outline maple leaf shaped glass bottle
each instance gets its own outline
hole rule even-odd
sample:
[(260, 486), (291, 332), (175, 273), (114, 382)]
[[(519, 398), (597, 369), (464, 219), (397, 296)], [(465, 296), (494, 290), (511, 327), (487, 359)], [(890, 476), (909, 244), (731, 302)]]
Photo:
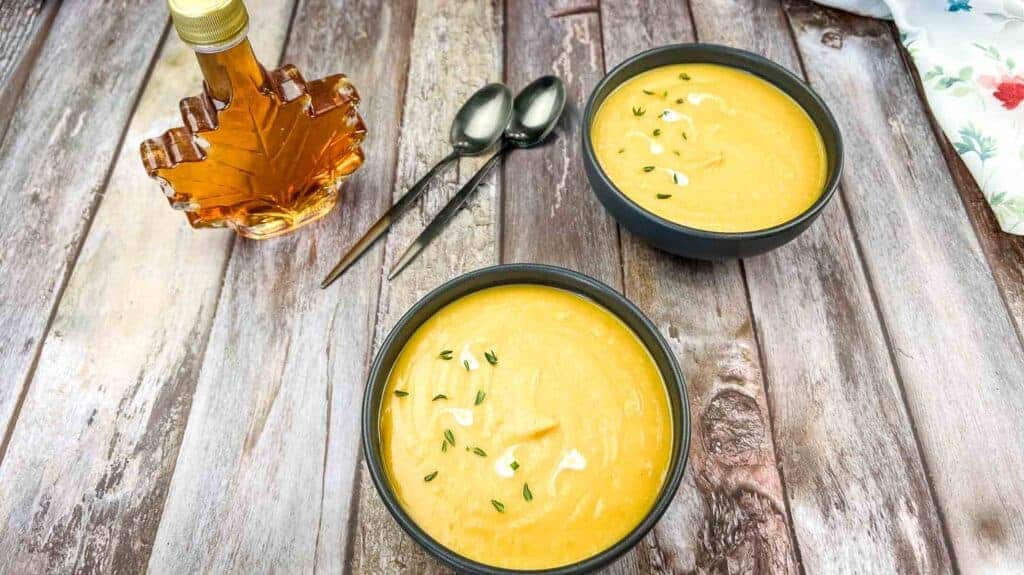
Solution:
[(268, 72), (257, 62), (247, 38), (248, 14), (242, 0), (168, 0), (173, 22), (180, 37), (194, 49), (205, 80), (203, 94), (181, 100), (180, 108), (184, 124), (141, 144), (142, 161), (150, 176), (158, 180), (173, 207), (184, 211), (192, 227), (230, 227), (244, 237), (263, 239), (286, 233), (326, 215), (337, 203), (340, 183), (362, 165), (365, 127), (356, 109), (360, 97), (344, 74), (307, 82), (291, 64)]

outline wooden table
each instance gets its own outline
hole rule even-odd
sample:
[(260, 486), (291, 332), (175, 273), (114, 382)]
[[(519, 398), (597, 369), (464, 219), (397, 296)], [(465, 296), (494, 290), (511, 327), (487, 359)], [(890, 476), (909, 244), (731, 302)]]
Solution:
[[(295, 62), (309, 79), (340, 70), (350, 75), (364, 96), (368, 160), (331, 216), (297, 234), (262, 242), (240, 240), (228, 232), (191, 230), (142, 171), (137, 144), (177, 122), (177, 100), (198, 90), (200, 75), (189, 51), (170, 30), (163, 2), (13, 1), (0, 4), (0, 390), (0, 572), (330, 572), (419, 573), (441, 569), (401, 531), (382, 506), (361, 460), (358, 413), (368, 362), (396, 319), (425, 292), (461, 272), (499, 262), (549, 262), (577, 269), (617, 288), (643, 308), (670, 341), (688, 378), (694, 427), (689, 470), (672, 508), (644, 541), (609, 570), (615, 572), (1021, 572), (1024, 562), (1024, 240), (999, 233), (978, 189), (931, 119), (892, 25), (793, 1), (717, 0), (650, 2), (574, 0), (551, 6), (531, 1), (249, 0), (255, 49), (265, 63)], [(711, 264), (680, 260), (649, 248), (612, 221), (589, 190), (580, 162), (579, 119), (584, 98), (609, 66), (648, 46), (697, 40), (740, 46), (768, 56), (805, 77), (833, 108), (848, 144), (841, 192), (806, 234), (778, 251), (748, 260)], [(463, 160), (359, 264), (326, 292), (315, 286), (347, 246), (419, 175), (445, 153), (448, 124), (462, 99), (485, 82), (504, 79), (514, 90), (548, 72), (567, 82), (571, 104), (554, 145), (512, 154), (437, 243), (395, 281), (382, 281), (383, 270), (481, 161)]]

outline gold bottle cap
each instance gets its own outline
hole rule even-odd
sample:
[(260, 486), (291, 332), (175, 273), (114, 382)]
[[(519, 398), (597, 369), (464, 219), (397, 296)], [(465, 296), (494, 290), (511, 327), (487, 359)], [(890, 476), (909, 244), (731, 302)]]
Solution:
[(226, 43), (236, 38), (246, 30), (249, 18), (246, 8), (242, 0), (167, 0), (175, 29), (182, 40), (189, 44), (197, 46), (211, 46)]

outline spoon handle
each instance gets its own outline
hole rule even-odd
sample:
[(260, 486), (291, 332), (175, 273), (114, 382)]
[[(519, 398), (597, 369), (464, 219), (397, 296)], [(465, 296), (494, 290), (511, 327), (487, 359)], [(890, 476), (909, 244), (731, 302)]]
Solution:
[(426, 189), (426, 184), (445, 166), (460, 156), (459, 152), (453, 151), (436, 164), (404, 193), (387, 211), (382, 217), (367, 230), (364, 234), (350, 249), (320, 284), (320, 288), (326, 288), (332, 283), (364, 254), (390, 227)]
[(405, 251), (392, 269), (388, 277), (389, 280), (397, 276), (444, 228), (448, 221), (452, 219), (473, 192), (497, 163), (499, 159), (507, 150), (509, 146), (502, 146), (464, 185), (449, 201)]

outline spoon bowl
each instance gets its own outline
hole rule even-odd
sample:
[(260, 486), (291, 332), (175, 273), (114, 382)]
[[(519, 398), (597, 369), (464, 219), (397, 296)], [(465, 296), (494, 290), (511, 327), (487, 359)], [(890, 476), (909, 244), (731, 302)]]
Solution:
[(566, 92), (564, 84), (558, 77), (548, 75), (537, 79), (521, 90), (514, 100), (512, 118), (505, 132), (506, 141), (513, 146), (521, 148), (531, 147), (542, 143), (556, 126), (564, 108), (566, 100)]
[(512, 108), (511, 119), (504, 131), (504, 139), (500, 148), (463, 186), (449, 201), (405, 251), (393, 267), (387, 279), (393, 279), (417, 256), (457, 213), (472, 192), (476, 189), (505, 152), (515, 148), (524, 149), (540, 145), (557, 125), (565, 104), (566, 96), (564, 84), (558, 77), (544, 76), (527, 85), (515, 98)]
[(512, 110), (513, 99), (510, 89), (503, 84), (493, 83), (485, 86), (473, 94), (455, 115), (450, 132), (450, 141), (454, 149), (461, 155), (477, 155), (492, 147), (499, 139), (508, 125)]

